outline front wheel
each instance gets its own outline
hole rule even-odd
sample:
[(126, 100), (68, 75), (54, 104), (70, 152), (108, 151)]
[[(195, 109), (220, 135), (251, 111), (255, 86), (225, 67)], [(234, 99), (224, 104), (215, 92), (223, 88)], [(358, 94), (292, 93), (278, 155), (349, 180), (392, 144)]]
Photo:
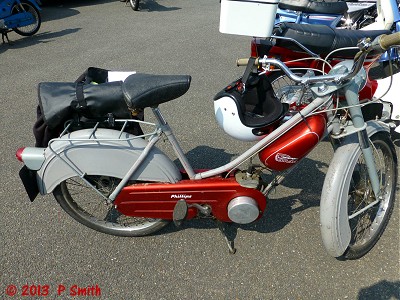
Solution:
[(40, 13), (36, 7), (29, 2), (25, 1), (21, 1), (21, 5), (17, 4), (14, 5), (12, 9), (12, 14), (16, 14), (25, 11), (31, 13), (34, 19), (32, 24), (24, 26), (13, 28), (14, 31), (18, 34), (22, 36), (31, 36), (38, 32), (40, 28), (41, 24), (41, 18)]
[[(282, 103), (286, 103), (291, 104), (293, 100), (298, 97), (301, 92), (301, 97), (303, 102), (307, 102), (311, 101), (312, 97), (312, 93), (310, 89), (305, 90), (301, 84), (297, 83), (288, 77), (284, 72), (280, 71), (273, 71), (268, 77), (274, 92), (277, 97)], [(302, 77), (306, 74), (306, 70), (292, 70), (296, 76)]]
[(379, 131), (370, 138), (370, 145), (372, 149), (376, 167), (380, 181), (380, 201), (372, 205), (377, 200), (373, 192), (364, 157), (358, 143), (351, 143), (341, 147), (337, 150), (328, 170), (322, 191), (321, 204), (321, 232), (325, 248), (332, 255), (341, 259), (357, 259), (369, 252), (380, 238), (387, 225), (394, 206), (397, 177), (397, 158), (395, 149), (388, 133)]
[(136, 11), (139, 9), (139, 4), (140, 0), (130, 0), (130, 4), (132, 9)]
[[(149, 235), (161, 229), (170, 222), (166, 220), (134, 217), (127, 216), (119, 212), (112, 203), (107, 203), (105, 197), (108, 197), (118, 184), (120, 179), (106, 176), (94, 175), (84, 176), (85, 180), (77, 176), (68, 179), (64, 181), (55, 189), (53, 193), (56, 199), (64, 210), (77, 221), (90, 228), (105, 233), (118, 236), (128, 236), (128, 237)], [(96, 190), (88, 185), (95, 186)]]

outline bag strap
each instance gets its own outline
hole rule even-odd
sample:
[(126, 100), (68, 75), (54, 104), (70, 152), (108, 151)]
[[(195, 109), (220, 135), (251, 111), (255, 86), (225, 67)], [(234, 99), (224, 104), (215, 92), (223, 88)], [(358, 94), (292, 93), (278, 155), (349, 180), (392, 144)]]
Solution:
[(76, 85), (76, 96), (79, 106), (76, 108), (81, 109), (85, 109), (87, 106), (87, 104), (84, 97), (84, 90), (83, 92), (84, 83), (80, 82), (79, 81)]
[(248, 79), (254, 68), (254, 64), (256, 60), (256, 58), (254, 57), (250, 57), (247, 64), (246, 69), (242, 78), (242, 83), (243, 81), (244, 86), (246, 86)]

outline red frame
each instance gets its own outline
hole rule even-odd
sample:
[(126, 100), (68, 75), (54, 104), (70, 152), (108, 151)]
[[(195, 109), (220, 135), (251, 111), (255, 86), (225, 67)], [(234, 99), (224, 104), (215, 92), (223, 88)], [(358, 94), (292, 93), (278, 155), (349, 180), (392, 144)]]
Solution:
[[(176, 183), (138, 183), (123, 188), (115, 200), (117, 210), (126, 215), (131, 216), (172, 220), (173, 210), (178, 200), (184, 199), (188, 205), (193, 204), (207, 205), (211, 207), (212, 215), (218, 220), (226, 222), (232, 222), (228, 216), (228, 205), (231, 200), (237, 197), (242, 196), (251, 197), (257, 202), (261, 217), (266, 207), (266, 197), (258, 190), (241, 186), (234, 177), (225, 178), (221, 176), (211, 178), (198, 180), (186, 179)], [(193, 207), (189, 207), (187, 219), (191, 219), (197, 216), (197, 209)]]

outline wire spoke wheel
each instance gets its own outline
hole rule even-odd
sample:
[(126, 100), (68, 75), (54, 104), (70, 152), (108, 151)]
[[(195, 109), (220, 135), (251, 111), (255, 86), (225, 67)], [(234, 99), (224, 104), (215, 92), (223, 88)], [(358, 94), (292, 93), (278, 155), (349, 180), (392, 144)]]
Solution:
[(78, 176), (67, 179), (63, 182), (55, 189), (54, 194), (55, 197), (63, 209), (77, 221), (95, 230), (112, 235), (123, 236), (141, 236), (150, 234), (159, 230), (169, 223), (165, 220), (126, 216), (118, 211), (113, 204), (108, 202), (107, 198), (119, 183), (120, 179), (106, 176), (93, 175), (85, 176), (85, 181)]
[(35, 21), (31, 24), (14, 28), (12, 29), (18, 34), (24, 36), (30, 36), (35, 34), (40, 29), (41, 23), (41, 17), (39, 12), (36, 7), (34, 7), (31, 3), (23, 1), (21, 1), (21, 5), (17, 4), (12, 8), (12, 14), (15, 14), (23, 12), (27, 12), (31, 13)]
[(130, 0), (130, 4), (132, 9), (136, 11), (139, 9), (139, 4), (140, 0)]
[(322, 238), (325, 248), (329, 254), (339, 259), (357, 259), (368, 253), (380, 239), (388, 223), (394, 207), (398, 175), (396, 150), (388, 132), (382, 130), (377, 132), (370, 137), (370, 144), (379, 182), (379, 195), (374, 195), (365, 157), (357, 140), (350, 139), (337, 149), (327, 172), (321, 196), (320, 215), (320, 224)]
[(387, 222), (393, 208), (396, 182), (396, 166), (392, 152), (393, 151), (385, 141), (381, 139), (375, 139), (372, 144), (373, 148), (374, 158), (380, 181), (380, 199), (376, 199), (372, 189), (364, 156), (360, 155), (354, 168), (350, 183), (350, 187), (348, 195), (348, 203), (349, 223), (351, 231), (351, 239), (347, 256), (351, 256), (369, 247), (369, 245), (379, 238)]
[[(294, 101), (300, 97), (304, 100), (310, 99), (312, 98), (312, 94), (310, 90), (302, 91), (303, 89), (302, 85), (299, 84), (290, 79), (287, 75), (280, 71), (272, 73), (269, 77), (270, 82), (273, 89), (277, 97), (282, 103), (286, 103), (290, 104)], [(295, 69), (294, 74), (301, 77), (307, 72)]]

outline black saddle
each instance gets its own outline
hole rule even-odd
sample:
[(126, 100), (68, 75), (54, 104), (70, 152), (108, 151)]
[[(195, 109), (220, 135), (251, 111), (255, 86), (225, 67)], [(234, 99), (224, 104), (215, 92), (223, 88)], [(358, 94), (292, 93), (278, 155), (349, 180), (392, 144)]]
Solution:
[[(325, 25), (314, 25), (290, 23), (281, 23), (274, 33), (275, 35), (293, 39), (300, 43), (310, 50), (321, 55), (326, 55), (332, 51), (340, 48), (349, 47), (355, 47), (360, 39), (367, 37), (373, 39), (382, 34), (390, 34), (390, 30), (357, 30), (335, 29)], [(304, 51), (291, 41), (276, 39), (276, 46), (290, 49), (296, 51)], [(359, 51), (356, 49), (354, 50), (346, 50), (337, 52), (334, 56), (346, 57), (353, 56)]]
[(332, 14), (345, 14), (348, 9), (347, 3), (343, 1), (333, 2), (319, 2), (307, 0), (280, 0), (278, 7), (282, 9), (286, 9), (290, 10), (299, 11), (306, 13), (311, 13)]
[(187, 92), (190, 86), (191, 78), (189, 75), (153, 75), (137, 73), (126, 78), (122, 86), (122, 90), (127, 104), (131, 109), (141, 109), (148, 107), (156, 106), (162, 103), (178, 98)]

